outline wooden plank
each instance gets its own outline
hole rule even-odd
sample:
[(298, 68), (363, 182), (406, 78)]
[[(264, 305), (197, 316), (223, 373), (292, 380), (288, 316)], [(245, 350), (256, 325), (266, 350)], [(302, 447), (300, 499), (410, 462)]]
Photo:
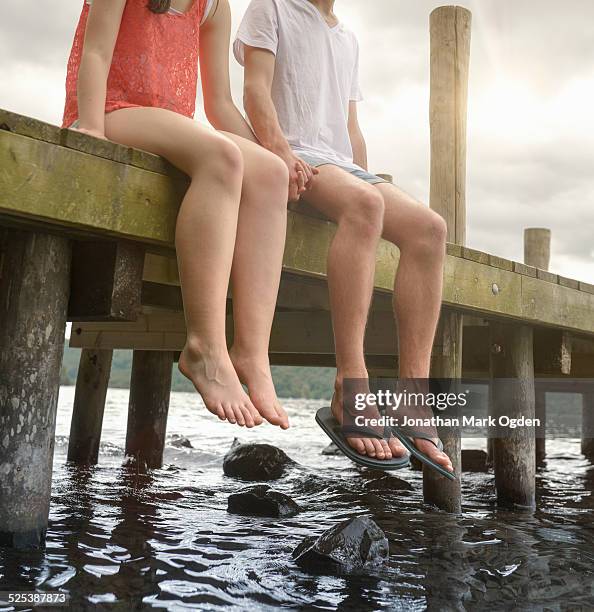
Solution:
[(564, 287), (573, 288), (571, 289), (579, 290), (579, 281), (577, 280), (561, 276), (559, 276), (558, 279), (559, 284)]
[(537, 278), (538, 278), (547, 282), (557, 284), (558, 282), (558, 275), (541, 269), (537, 269)]
[(513, 262), (513, 271), (519, 274), (536, 278), (537, 276), (537, 268), (521, 263), (517, 262)]
[(509, 271), (513, 271), (514, 267), (514, 262), (511, 261), (498, 256), (493, 255), (489, 255), (489, 265)]
[[(25, 219), (71, 236), (85, 234), (97, 239), (122, 239), (140, 242), (151, 251), (173, 253), (174, 234), (177, 206), (185, 190), (185, 184), (158, 173), (150, 172), (2, 130), (0, 140), (0, 217)], [(530, 323), (547, 325), (594, 334), (594, 286), (581, 282), (580, 291), (488, 265), (488, 254), (472, 251), (472, 259), (447, 256), (444, 298), (445, 304), (466, 312), (505, 316)], [(283, 272), (325, 280), (327, 251), (336, 228), (332, 223), (290, 211)], [(398, 249), (383, 240), (379, 246), (375, 285), (377, 291), (391, 294), (399, 257)], [(144, 279), (163, 282), (159, 274), (166, 275), (172, 284), (176, 284), (175, 263), (169, 263), (166, 271), (157, 271), (147, 258)], [(563, 311), (557, 312), (557, 304), (561, 304)], [(546, 305), (551, 296), (555, 300)]]
[(177, 171), (164, 159), (156, 155), (109, 141), (95, 138), (73, 130), (65, 129), (25, 116), (2, 109), (0, 109), (0, 129), (12, 133), (83, 152), (112, 161), (127, 164), (151, 171), (166, 174)]

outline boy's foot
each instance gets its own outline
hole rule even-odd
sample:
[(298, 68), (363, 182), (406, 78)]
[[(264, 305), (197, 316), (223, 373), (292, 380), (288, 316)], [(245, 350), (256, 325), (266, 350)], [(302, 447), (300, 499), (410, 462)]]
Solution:
[(263, 422), (262, 418), (241, 385), (226, 348), (216, 351), (200, 351), (187, 343), (181, 354), (178, 365), (180, 372), (190, 380), (202, 397), (207, 409), (222, 420), (250, 428), (259, 425)]
[[(350, 446), (360, 454), (378, 459), (384, 459), (388, 460), (405, 456), (408, 452), (397, 438), (392, 437), (388, 440), (382, 439), (354, 437), (348, 437), (344, 436)], [(342, 383), (337, 379), (335, 385), (335, 392), (332, 399), (331, 408), (333, 414), (339, 424), (342, 425), (344, 416)], [(379, 419), (381, 416), (377, 409), (373, 407), (367, 406), (364, 412), (356, 413), (370, 419)], [(385, 428), (381, 427), (377, 430), (380, 435)], [(363, 378), (357, 377), (358, 380), (364, 380)], [(368, 385), (366, 391), (366, 393), (369, 393)]]
[(237, 349), (231, 347), (230, 354), (230, 359), (241, 382), (247, 386), (250, 399), (260, 416), (272, 424), (285, 429), (289, 429), (289, 422), (287, 414), (277, 398), (269, 363), (268, 356), (258, 358), (250, 355), (241, 355)]

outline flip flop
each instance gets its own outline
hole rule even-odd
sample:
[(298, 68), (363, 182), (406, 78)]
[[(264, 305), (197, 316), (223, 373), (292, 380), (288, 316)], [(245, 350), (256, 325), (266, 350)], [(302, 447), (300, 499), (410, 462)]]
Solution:
[(386, 426), (382, 435), (367, 427), (341, 426), (333, 415), (330, 407), (324, 407), (317, 411), (315, 418), (317, 423), (340, 450), (345, 455), (354, 462), (365, 467), (376, 469), (389, 470), (396, 470), (405, 468), (410, 465), (410, 457), (407, 455), (403, 457), (388, 459), (377, 459), (361, 455), (350, 446), (347, 441), (345, 435), (352, 434), (357, 437), (363, 437), (378, 439), (389, 439), (391, 436), (390, 427)]
[(424, 432), (408, 429), (404, 430), (393, 426), (391, 430), (394, 436), (400, 440), (400, 441), (411, 454), (421, 462), (430, 467), (445, 477), (453, 481), (456, 480), (455, 473), (449, 471), (434, 461), (427, 455), (420, 451), (415, 445), (413, 441), (415, 438), (427, 440), (436, 446), (437, 449), (443, 452), (443, 443), (438, 438), (437, 442), (428, 434)]

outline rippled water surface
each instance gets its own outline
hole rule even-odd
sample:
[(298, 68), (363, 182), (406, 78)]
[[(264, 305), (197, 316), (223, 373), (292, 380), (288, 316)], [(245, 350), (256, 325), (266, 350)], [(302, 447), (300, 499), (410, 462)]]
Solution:
[[(286, 433), (268, 426), (249, 432), (216, 421), (201, 409), (196, 395), (172, 393), (168, 438), (177, 433), (189, 437), (194, 449), (166, 448), (164, 468), (142, 477), (122, 467), (128, 393), (122, 390), (109, 390), (99, 466), (85, 471), (64, 464), (74, 388), (61, 388), (51, 514), (46, 550), (33, 553), (0, 552), (0, 588), (63, 590), (71, 594), (71, 610), (136, 610), (153, 608), (212, 610), (336, 609), (341, 610), (594, 610), (594, 470), (580, 456), (578, 440), (548, 441), (548, 466), (538, 477), (539, 510), (533, 515), (496, 510), (492, 474), (464, 474), (464, 516), (452, 517), (423, 506), (420, 474), (406, 470), (395, 474), (413, 484), (414, 491), (395, 490), (398, 483), (382, 473), (356, 469), (347, 459), (320, 455), (327, 441), (312, 417), (321, 402), (298, 400), (286, 401), (293, 427)], [(244, 441), (267, 442), (281, 447), (299, 464), (272, 486), (292, 496), (305, 509), (298, 517), (282, 520), (240, 517), (226, 513), (228, 495), (247, 486), (222, 474), (222, 459), (236, 434)], [(390, 539), (390, 562), (370, 574), (347, 576), (312, 576), (296, 567), (290, 553), (305, 535), (320, 533), (347, 516), (371, 515)]]

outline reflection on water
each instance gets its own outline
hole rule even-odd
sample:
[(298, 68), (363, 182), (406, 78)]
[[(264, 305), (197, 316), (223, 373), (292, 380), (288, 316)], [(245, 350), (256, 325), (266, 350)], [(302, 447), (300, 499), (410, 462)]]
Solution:
[[(109, 390), (100, 465), (90, 470), (64, 465), (73, 388), (61, 389), (52, 507), (46, 551), (32, 552), (0, 552), (0, 590), (65, 590), (71, 594), (71, 609), (133, 610), (150, 608), (260, 610), (289, 609), (390, 610), (592, 609), (594, 605), (594, 534), (592, 528), (594, 501), (594, 472), (581, 457), (577, 440), (548, 441), (548, 468), (538, 476), (538, 512), (524, 515), (496, 509), (492, 474), (464, 475), (465, 514), (457, 518), (423, 507), (420, 475), (407, 470), (394, 475), (413, 484), (412, 491), (384, 473), (358, 469), (344, 458), (319, 454), (327, 442), (312, 417), (320, 401), (287, 401), (293, 427), (288, 433), (268, 427), (239, 434), (244, 441), (266, 441), (282, 448), (300, 463), (273, 487), (292, 496), (305, 510), (289, 520), (237, 517), (226, 513), (226, 498), (244, 485), (222, 475), (222, 458), (238, 430), (212, 419), (198, 404), (196, 395), (173, 393), (168, 435), (182, 434), (191, 440), (194, 449), (167, 447), (164, 468), (142, 476), (122, 466), (127, 400), (126, 391)], [(290, 553), (306, 534), (319, 533), (347, 516), (370, 514), (389, 536), (391, 551), (389, 563), (370, 574), (326, 577), (309, 575), (295, 566)]]

